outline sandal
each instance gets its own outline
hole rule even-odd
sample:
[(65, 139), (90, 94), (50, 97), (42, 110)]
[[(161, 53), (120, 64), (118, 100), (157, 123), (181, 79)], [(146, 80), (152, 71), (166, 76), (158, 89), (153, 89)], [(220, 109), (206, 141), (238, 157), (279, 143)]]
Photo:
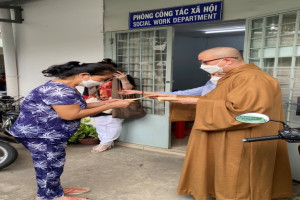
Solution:
[(72, 197), (68, 197), (64, 200), (89, 200), (89, 198), (82, 198)]
[(114, 142), (112, 142), (112, 143), (108, 145), (100, 144), (92, 148), (91, 152), (94, 153), (96, 153), (106, 151), (106, 150), (111, 148), (114, 147)]
[(90, 189), (88, 188), (83, 188), (69, 187), (65, 187), (64, 189), (63, 187), (64, 194), (67, 195), (73, 195), (86, 193), (90, 191)]
[[(92, 150), (99, 149), (99, 147), (101, 144), (99, 144), (95, 146), (92, 148)], [(113, 140), (110, 144), (113, 148), (114, 146), (114, 142)], [(104, 144), (102, 144), (102, 145), (103, 145)]]

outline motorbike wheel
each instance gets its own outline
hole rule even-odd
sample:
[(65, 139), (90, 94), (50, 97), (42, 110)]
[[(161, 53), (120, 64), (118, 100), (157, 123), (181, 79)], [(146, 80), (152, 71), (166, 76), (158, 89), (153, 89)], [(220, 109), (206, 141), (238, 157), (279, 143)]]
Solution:
[(17, 158), (18, 157), (18, 153), (17, 151), (14, 147), (7, 143), (0, 141), (0, 169), (1, 169), (8, 166), (14, 162)]

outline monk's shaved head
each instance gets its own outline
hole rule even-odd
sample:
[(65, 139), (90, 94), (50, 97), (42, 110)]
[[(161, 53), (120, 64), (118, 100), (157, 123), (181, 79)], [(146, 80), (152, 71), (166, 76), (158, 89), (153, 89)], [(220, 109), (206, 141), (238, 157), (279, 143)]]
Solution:
[(244, 60), (242, 55), (239, 50), (231, 47), (218, 47), (214, 48), (208, 49), (202, 52), (198, 55), (198, 59), (202, 64), (207, 65), (218, 65), (218, 67), (222, 67), (223, 68), (223, 72), (229, 72), (230, 70), (240, 66), (246, 64)]
[(212, 48), (204, 51), (199, 54), (199, 60), (203, 60), (201, 59), (204, 58), (207, 60), (219, 58), (229, 57), (233, 57), (242, 58), (242, 57), (241, 53), (237, 49), (230, 47), (215, 47), (217, 48)]

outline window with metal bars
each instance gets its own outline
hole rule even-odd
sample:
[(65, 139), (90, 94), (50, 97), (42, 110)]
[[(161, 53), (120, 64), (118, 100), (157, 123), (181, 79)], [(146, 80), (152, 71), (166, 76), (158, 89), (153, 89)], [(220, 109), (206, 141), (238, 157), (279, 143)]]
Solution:
[[(150, 31), (145, 31), (121, 33), (116, 33), (116, 58), (118, 66), (122, 68), (125, 72), (131, 75), (134, 79), (136, 83), (138, 91), (139, 90), (156, 92), (157, 91), (165, 91), (165, 87), (167, 50), (167, 30), (152, 30)], [(145, 98), (141, 100), (144, 108), (148, 114), (163, 115), (165, 114), (165, 103), (163, 102), (156, 101), (152, 99)]]
[(296, 115), (297, 105), (297, 99), (300, 95), (300, 35), (299, 31), (300, 17), (300, 10), (283, 13), (279, 13), (274, 15), (251, 19), (247, 20), (248, 35), (246, 39), (246, 47), (247, 49), (245, 57), (250, 63), (253, 63), (260, 67), (265, 71), (270, 74), (278, 80), (281, 86), (284, 106), (286, 120), (289, 125), (293, 127), (300, 127), (300, 116)]

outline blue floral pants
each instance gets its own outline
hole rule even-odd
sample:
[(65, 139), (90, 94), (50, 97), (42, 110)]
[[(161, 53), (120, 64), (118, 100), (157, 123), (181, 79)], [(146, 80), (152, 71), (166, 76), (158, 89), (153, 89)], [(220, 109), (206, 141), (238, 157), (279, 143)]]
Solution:
[(67, 142), (67, 139), (58, 139), (24, 138), (18, 138), (18, 141), (21, 143), (30, 151), (32, 158), (36, 174), (37, 186), (38, 190), (37, 193), (37, 197), (41, 199), (52, 199), (59, 198), (64, 196), (63, 190), (60, 184), (60, 177), (63, 171), (65, 160), (65, 150)]

